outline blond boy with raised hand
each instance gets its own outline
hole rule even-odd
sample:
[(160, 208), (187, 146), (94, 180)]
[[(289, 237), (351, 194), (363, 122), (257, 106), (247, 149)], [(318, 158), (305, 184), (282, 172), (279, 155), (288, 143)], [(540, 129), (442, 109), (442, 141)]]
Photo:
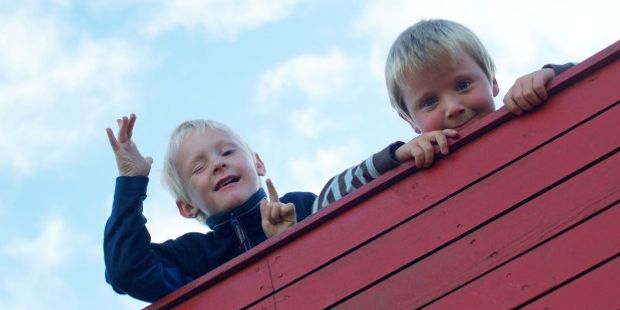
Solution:
[[(427, 20), (418, 22), (401, 33), (391, 47), (385, 67), (386, 82), (391, 104), (399, 114), (419, 135), (407, 143), (397, 142), (381, 152), (392, 157), (391, 161), (383, 161), (391, 165), (383, 165), (381, 172), (373, 168), (373, 157), (356, 166), (350, 168), (330, 180), (315, 202), (313, 211), (323, 208), (405, 161), (414, 159), (416, 167), (427, 168), (434, 162), (434, 145), (438, 146), (443, 156), (449, 153), (448, 137), (452, 138), (457, 137), (459, 131), (495, 111), (494, 98), (499, 92), (499, 87), (495, 77), (495, 65), (484, 46), (473, 32), (461, 24), (446, 20)], [(541, 69), (517, 79), (504, 98), (504, 103), (507, 109), (517, 116), (532, 110), (547, 99), (546, 84), (557, 74), (571, 67), (572, 63), (564, 65), (547, 65)]]
[(271, 202), (266, 201), (266, 194), (261, 187), (260, 177), (265, 175), (266, 169), (262, 161), (237, 134), (221, 123), (203, 120), (186, 121), (177, 127), (171, 137), (164, 165), (164, 175), (166, 183), (175, 197), (180, 214), (187, 218), (197, 218), (208, 225), (212, 231), (205, 233), (188, 233), (175, 239), (160, 244), (152, 243), (145, 225), (146, 220), (142, 213), (142, 204), (145, 199), (152, 159), (141, 155), (131, 138), (136, 118), (133, 114), (120, 120), (118, 136), (108, 127), (107, 135), (115, 155), (119, 172), (117, 179), (112, 212), (106, 224), (104, 235), (104, 254), (106, 269), (106, 281), (111, 284), (115, 291), (149, 302), (157, 300), (271, 237), (280, 233), (311, 214), (311, 206), (317, 195), (304, 192), (287, 193), (280, 199), (270, 179), (266, 181)]

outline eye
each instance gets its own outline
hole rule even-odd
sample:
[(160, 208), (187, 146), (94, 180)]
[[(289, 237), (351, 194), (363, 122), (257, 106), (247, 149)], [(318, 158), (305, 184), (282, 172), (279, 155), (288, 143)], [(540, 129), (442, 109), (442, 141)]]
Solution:
[(192, 170), (192, 174), (197, 174), (204, 170), (205, 166), (205, 164), (203, 163), (197, 163)]
[(471, 87), (472, 81), (468, 80), (461, 80), (457, 82), (456, 86), (456, 90), (459, 91), (463, 91), (467, 90)]
[(427, 97), (420, 102), (420, 107), (423, 108), (428, 108), (432, 107), (438, 102), (438, 98), (436, 97)]
[(235, 149), (227, 149), (222, 152), (222, 156), (226, 156), (230, 155), (234, 153)]

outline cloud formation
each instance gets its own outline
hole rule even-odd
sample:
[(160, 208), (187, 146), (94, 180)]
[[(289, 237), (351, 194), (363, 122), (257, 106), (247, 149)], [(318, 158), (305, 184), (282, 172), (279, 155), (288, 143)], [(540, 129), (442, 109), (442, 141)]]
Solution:
[(177, 28), (182, 28), (186, 30), (200, 30), (206, 32), (209, 36), (220, 39), (235, 39), (241, 32), (254, 29), (268, 23), (283, 19), (290, 15), (293, 9), (305, 1), (301, 0), (241, 0), (237, 1), (217, 0), (163, 0), (159, 9), (154, 12), (146, 26), (147, 33), (151, 36), (157, 36), (164, 32)]
[(304, 98), (312, 102), (323, 100), (342, 91), (350, 79), (352, 63), (343, 52), (338, 49), (334, 49), (324, 55), (308, 54), (301, 55), (288, 60), (265, 72), (258, 79), (256, 90), (256, 100), (260, 108), (264, 111), (270, 111), (279, 107), (282, 97), (291, 93), (300, 94), (295, 101), (299, 101)]
[(146, 54), (135, 45), (118, 39), (95, 39), (65, 24), (59, 19), (34, 6), (25, 5), (8, 12), (0, 12), (0, 100), (0, 131), (4, 133), (0, 143), (0, 167), (8, 166), (20, 175), (30, 175), (38, 170), (71, 160), (90, 137), (98, 120), (115, 108), (128, 105), (132, 90), (128, 79), (145, 67)]

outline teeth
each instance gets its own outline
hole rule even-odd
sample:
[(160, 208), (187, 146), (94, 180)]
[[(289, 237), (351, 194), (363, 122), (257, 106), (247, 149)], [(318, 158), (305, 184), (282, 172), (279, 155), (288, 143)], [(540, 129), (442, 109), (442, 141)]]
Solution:
[(219, 183), (216, 188), (216, 191), (229, 184), (235, 182), (236, 182), (240, 179), (237, 177), (232, 177), (228, 178)]

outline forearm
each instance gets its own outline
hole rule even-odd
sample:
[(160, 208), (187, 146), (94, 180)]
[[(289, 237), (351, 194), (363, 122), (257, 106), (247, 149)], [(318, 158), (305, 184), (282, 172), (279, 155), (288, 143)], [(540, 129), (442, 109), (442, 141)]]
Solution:
[(157, 300), (192, 280), (182, 275), (179, 270), (153, 250), (153, 246), (158, 246), (150, 243), (150, 236), (145, 226), (146, 220), (142, 214), (142, 203), (146, 196), (146, 187), (149, 179), (145, 177), (119, 177), (117, 180), (112, 213), (106, 224), (104, 235), (104, 256), (106, 268), (106, 281), (112, 285), (116, 292), (128, 294), (135, 298), (151, 302)]
[(402, 142), (395, 142), (381, 151), (375, 154), (361, 163), (345, 170), (341, 173), (335, 176), (328, 181), (321, 191), (319, 195), (315, 200), (313, 205), (312, 212), (314, 213), (323, 208), (349, 194), (357, 189), (373, 180), (382, 174), (398, 166), (400, 163), (394, 156), (396, 149), (404, 143)]

